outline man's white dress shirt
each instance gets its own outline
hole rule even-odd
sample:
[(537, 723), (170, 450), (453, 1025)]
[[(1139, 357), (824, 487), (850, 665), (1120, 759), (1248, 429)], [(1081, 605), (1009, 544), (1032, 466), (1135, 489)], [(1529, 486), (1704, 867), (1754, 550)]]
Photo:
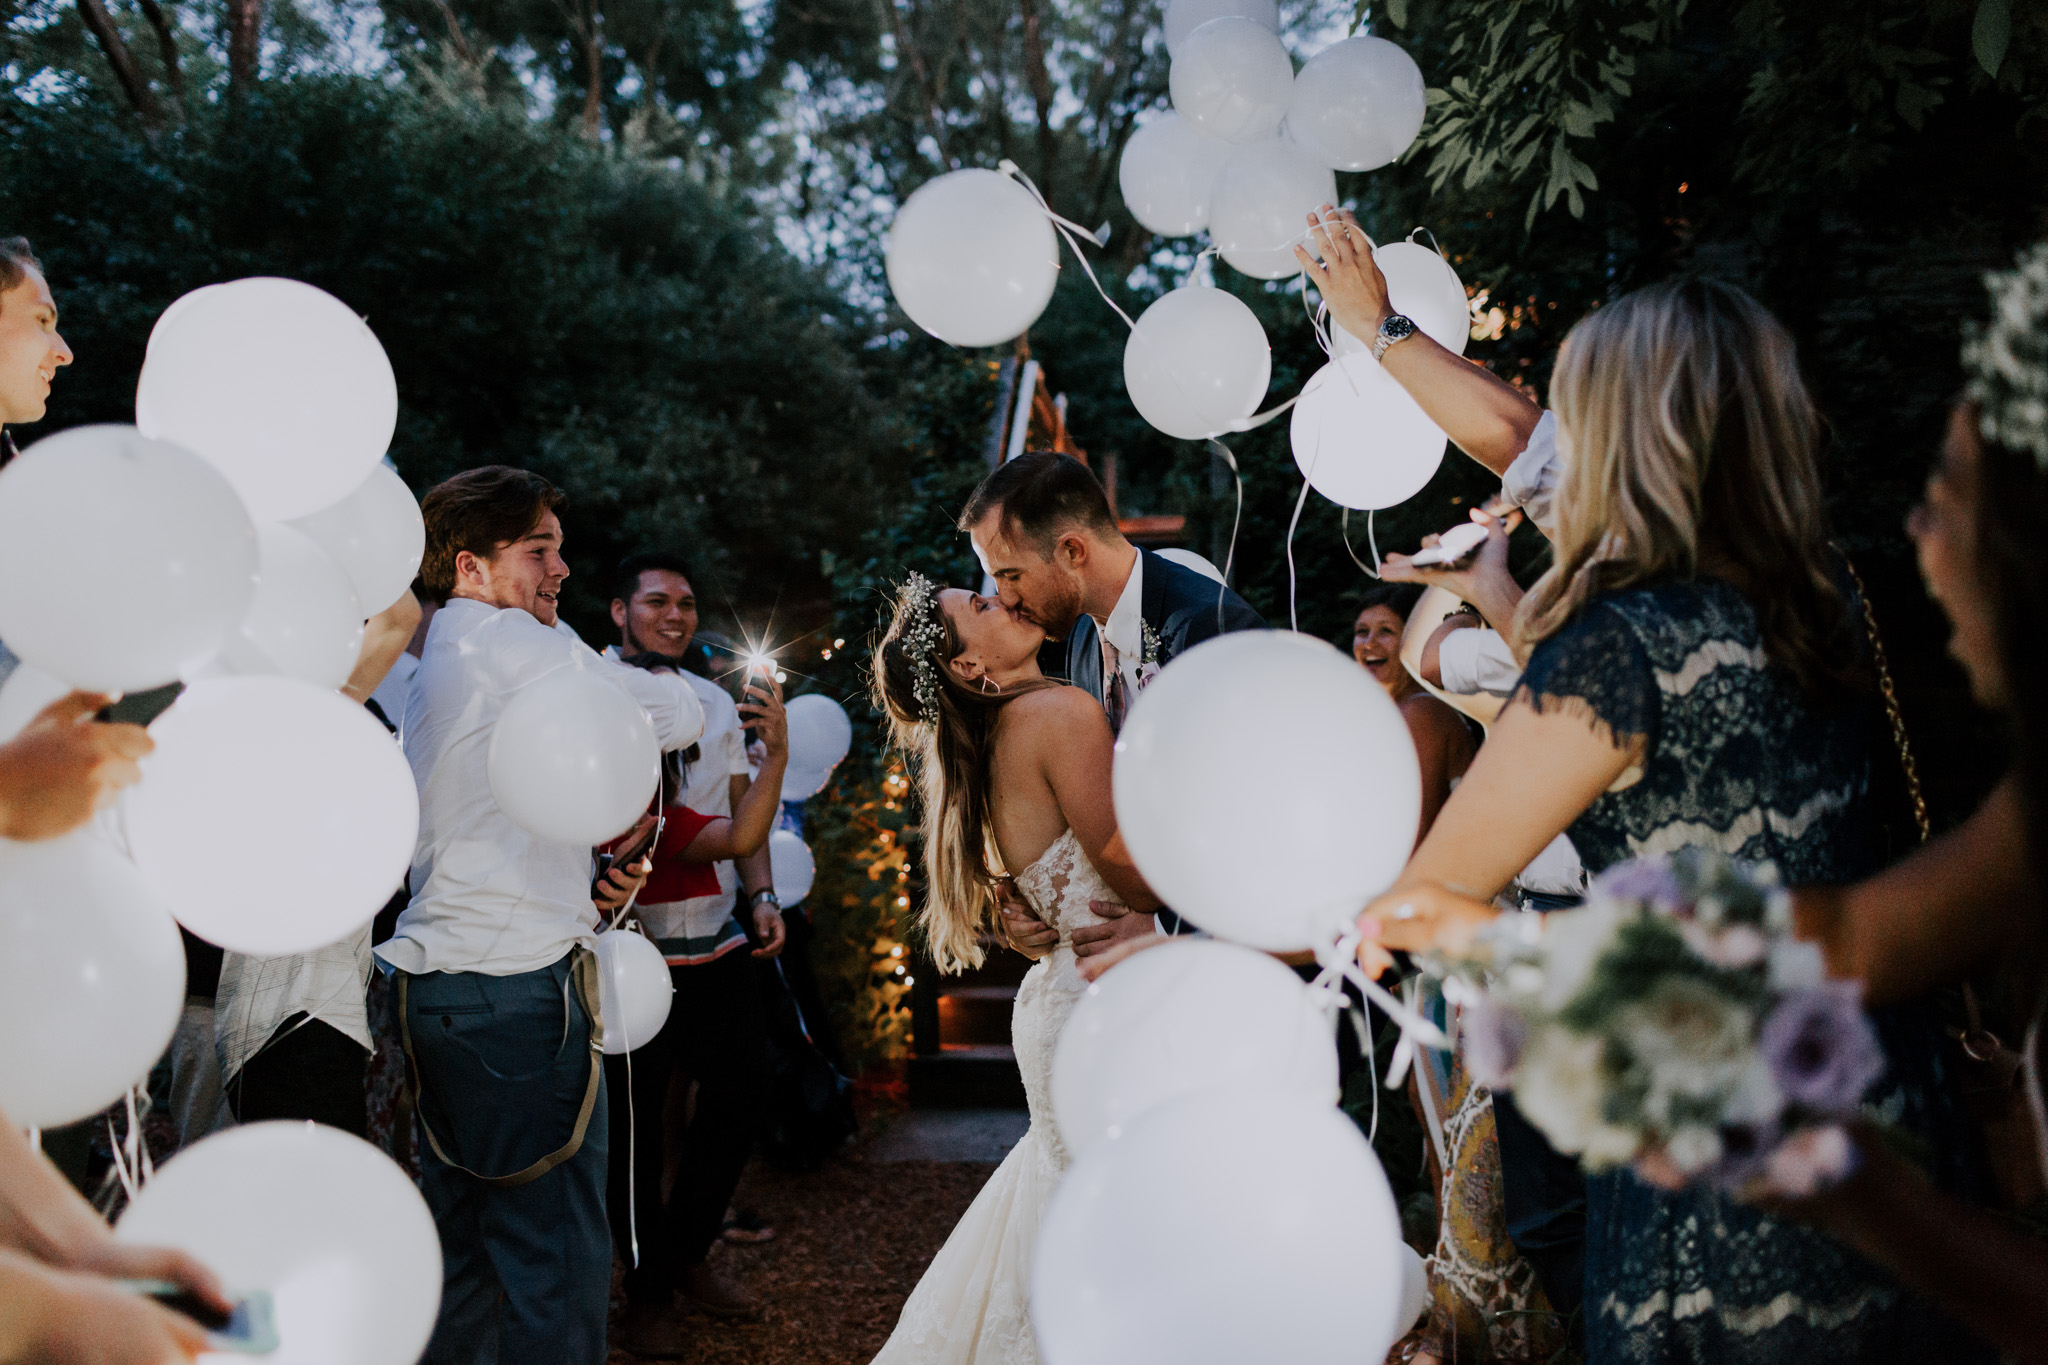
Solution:
[(1445, 636), (1438, 646), (1439, 667), (1442, 691), (1458, 695), (1484, 693), (1501, 697), (1511, 696), (1519, 684), (1521, 667), (1512, 650), (1498, 632), (1487, 627), (1457, 629)]
[[(1128, 702), (1135, 703), (1143, 657), (1143, 629), (1142, 604), (1143, 556), (1141, 551), (1134, 559), (1132, 568), (1118, 600), (1107, 619), (1098, 621), (1099, 635), (1114, 651), (1116, 671), (1124, 677)], [(1110, 685), (1110, 670), (1105, 666), (1102, 681), (1102, 700), (1107, 707)]]
[(622, 688), (645, 708), (664, 751), (695, 743), (704, 726), (703, 708), (689, 682), (604, 660), (564, 624), (551, 629), (522, 609), (505, 609), (455, 597), (434, 616), (406, 706), (402, 744), (420, 792), (420, 833), (409, 878), (415, 892), (391, 939), (375, 951), (387, 965), (413, 974), (440, 971), (511, 975), (548, 967), (575, 946), (592, 944), (599, 919), (590, 894), (592, 863), (590, 847), (542, 839), (522, 829), (501, 810), (491, 792), (486, 766), (492, 728), (515, 692), (563, 668), (589, 669)]

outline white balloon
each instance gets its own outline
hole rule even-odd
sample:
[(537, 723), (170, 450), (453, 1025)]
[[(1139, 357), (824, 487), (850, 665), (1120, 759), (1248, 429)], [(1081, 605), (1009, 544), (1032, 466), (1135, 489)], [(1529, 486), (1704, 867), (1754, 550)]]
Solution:
[(811, 891), (815, 878), (815, 862), (811, 850), (800, 836), (788, 829), (776, 829), (769, 840), (773, 887), (782, 906), (787, 907), (800, 903)]
[(285, 676), (199, 679), (150, 727), (156, 750), (141, 760), (143, 779), (125, 798), (126, 825), (136, 863), (179, 920), (198, 936), (233, 951), (262, 957), (302, 952), (339, 941), (369, 920), (402, 882), (411, 861), (418, 830), (418, 799), (411, 771), (392, 736), (363, 708), (336, 692)]
[[(1379, 246), (1372, 253), (1386, 280), (1393, 309), (1411, 319), (1424, 334), (1457, 354), (1463, 355), (1470, 340), (1471, 320), (1466, 292), (1453, 267), (1440, 253), (1413, 241), (1400, 241)], [(1339, 326), (1332, 329), (1333, 356), (1340, 356), (1367, 349), (1366, 343)]]
[(1214, 19), (1233, 15), (1251, 19), (1270, 32), (1278, 33), (1280, 19), (1277, 0), (1169, 0), (1164, 19), (1164, 41), (1170, 56), (1177, 55), (1183, 42), (1197, 28)]
[(1053, 1063), (1052, 1100), (1060, 1138), (1072, 1154), (1083, 1155), (1100, 1141), (1118, 1136), (1135, 1120), (1164, 1103), (1213, 1087), (1284, 1091), (1327, 1106), (1337, 1102), (1340, 1087), (1333, 1018), (1294, 972), (1266, 954), (1217, 940), (1177, 940), (1137, 955), (1088, 988), (1061, 1030)]
[(1396, 1338), (1401, 1287), (1399, 1220), (1385, 1176), (1357, 1126), (1333, 1107), (1281, 1092), (1253, 1093), (1231, 1087), (1206, 1090), (1153, 1110), (1119, 1139), (1102, 1141), (1069, 1168), (1039, 1227), (1030, 1304), (1040, 1354), (1055, 1365), (1243, 1365), (1247, 1362), (1323, 1362), (1327, 1365), (1378, 1365)]
[(889, 230), (885, 250), (886, 272), (894, 298), (914, 323), (941, 340), (963, 347), (988, 346), (1012, 340), (1036, 321), (1052, 297), (1059, 273), (1058, 239), (1044, 211), (1021, 185), (992, 170), (966, 169), (939, 176), (917, 189), (899, 210)]
[(305, 535), (288, 525), (269, 523), (259, 525), (259, 577), (257, 594), (238, 632), (222, 651), (221, 662), (229, 673), (248, 676), (282, 673), (333, 690), (346, 682), (360, 655), (364, 632), (364, 614), (347, 575), (335, 561)]
[(1119, 185), (1126, 206), (1138, 223), (1150, 231), (1168, 237), (1186, 236), (1208, 226), (1215, 187), (1230, 146), (1200, 134), (1176, 113), (1169, 112), (1139, 128), (1125, 145), (1119, 165)]
[(313, 286), (289, 279), (249, 278), (195, 292), (175, 304), (151, 339), (137, 392), (137, 425), (146, 433), (183, 444), (219, 468), (259, 520), (291, 520), (336, 503), (361, 484), (389, 448), (397, 416), (397, 386), (388, 358), (370, 328), (340, 300)]
[(1202, 439), (1230, 430), (1256, 410), (1271, 381), (1271, 352), (1266, 336), (1252, 309), (1225, 289), (1189, 285), (1164, 294), (1142, 313), (1125, 344), (1124, 372), (1127, 391), (1137, 412), (1162, 432), (1181, 439)]
[(132, 864), (89, 827), (62, 839), (32, 843), (0, 842), (0, 963), (6, 964), (7, 980), (0, 992), (0, 1112), (17, 1125), (48, 1127), (90, 1118), (145, 1078), (172, 1038), (184, 1003), (185, 971), (181, 940), (169, 913)]
[(804, 800), (820, 792), (850, 750), (852, 731), (850, 719), (840, 703), (822, 694), (804, 694), (787, 703), (789, 757), (781, 788), (781, 800)]
[(405, 1365), (423, 1354), (435, 1323), (443, 1276), (439, 1238), (432, 1216), (412, 1180), (377, 1147), (338, 1130), (306, 1122), (270, 1121), (225, 1129), (183, 1149), (158, 1170), (121, 1215), (114, 1236), (131, 1245), (182, 1248), (218, 1274), (231, 1298), (266, 1289), (272, 1297), (280, 1348), (265, 1359), (280, 1365)]
[(47, 706), (69, 694), (73, 689), (67, 684), (33, 665), (20, 663), (0, 686), (0, 744), (12, 739)]
[(603, 1017), (604, 1053), (616, 1056), (643, 1046), (660, 1031), (670, 1012), (674, 992), (672, 976), (659, 948), (641, 933), (628, 929), (614, 929), (598, 934), (595, 940), (600, 986), (600, 1007)]
[(1337, 200), (1334, 173), (1299, 146), (1275, 137), (1236, 148), (1227, 160), (1219, 180), (1211, 215), (1210, 234), (1227, 263), (1242, 272), (1263, 279), (1277, 279), (1298, 273), (1300, 266), (1292, 251), (1307, 230), (1306, 215)]
[(411, 491), (395, 471), (380, 462), (360, 487), (338, 502), (292, 524), (329, 554), (347, 573), (365, 613), (373, 615), (391, 606), (409, 589), (423, 558), (425, 535), (422, 513)]
[(160, 685), (193, 672), (213, 658), (240, 624), (256, 591), (256, 533), (235, 491), (204, 461), (172, 444), (143, 437), (132, 427), (102, 425), (74, 428), (38, 442), (0, 472), (0, 579), (11, 586), (0, 597), (0, 636), (19, 657), (78, 687), (117, 692)]
[(1294, 76), (1291, 60), (1274, 32), (1252, 19), (1231, 15), (1210, 20), (1193, 30), (1173, 54), (1169, 83), (1174, 110), (1198, 133), (1230, 144), (1242, 144), (1274, 137), (1286, 115)]
[(1207, 558), (1193, 551), (1177, 547), (1156, 551), (1161, 557), (1191, 569), (1219, 583), (1226, 581), (1222, 572)]
[(520, 689), (505, 707), (495, 725), (487, 756), (487, 777), (498, 804), (514, 822), (541, 839), (593, 847), (614, 838), (631, 827), (652, 800), (659, 780), (659, 748), (651, 720), (631, 694), (596, 670), (571, 667), (556, 671)]
[(1321, 368), (1305, 385), (1291, 415), (1290, 438), (1296, 464), (1313, 488), (1332, 501), (1355, 510), (1395, 506), (1419, 493), (1435, 474), (1447, 449), (1447, 438), (1416, 402), (1366, 351), (1349, 353)]
[(1425, 83), (1416, 62), (1399, 46), (1382, 38), (1360, 35), (1336, 42), (1310, 58), (1296, 78), (1287, 115), (1290, 136), (1328, 165), (1339, 170), (1364, 171), (1387, 165), (1404, 153), (1420, 131), (1425, 111)]
[(1432, 1298), (1429, 1290), (1428, 1271), (1424, 1258), (1404, 1242), (1399, 1249), (1406, 1255), (1401, 1256), (1402, 1290), (1397, 1317), (1397, 1338), (1413, 1328), (1431, 1306)]
[(1414, 746), (1397, 706), (1368, 673), (1324, 641), (1291, 632), (1255, 631), (1218, 636), (1181, 655), (1139, 695), (1119, 736), (1113, 774), (1114, 805), (1121, 833), (1138, 868), (1161, 899), (1216, 936), (1275, 952), (1327, 945), (1400, 872), (1413, 845), (1420, 815), (1420, 777)]

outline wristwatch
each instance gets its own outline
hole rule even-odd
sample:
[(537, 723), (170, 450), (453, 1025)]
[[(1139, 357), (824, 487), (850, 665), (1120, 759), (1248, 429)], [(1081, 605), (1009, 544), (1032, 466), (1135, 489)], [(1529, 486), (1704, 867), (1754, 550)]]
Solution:
[(764, 902), (771, 904), (779, 911), (783, 908), (776, 892), (771, 888), (763, 888), (752, 893), (749, 900), (749, 909), (757, 908)]
[(1374, 360), (1380, 360), (1388, 349), (1415, 334), (1417, 330), (1416, 324), (1406, 316), (1398, 313), (1390, 313), (1382, 322), (1371, 343), (1370, 349)]

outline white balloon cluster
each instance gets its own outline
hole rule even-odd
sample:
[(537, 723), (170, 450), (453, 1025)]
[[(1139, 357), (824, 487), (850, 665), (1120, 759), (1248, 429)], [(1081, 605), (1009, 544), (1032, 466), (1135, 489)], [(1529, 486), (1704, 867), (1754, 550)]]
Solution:
[[(1387, 1179), (1357, 1127), (1336, 1108), (1335, 996), (1257, 950), (1329, 949), (1356, 908), (1392, 881), (1406, 859), (1419, 816), (1419, 770), (1404, 721), (1384, 692), (1327, 643), (1282, 631), (1226, 634), (1182, 655), (1139, 696), (1120, 735), (1113, 780), (1119, 830), (1148, 884), (1217, 939), (1174, 941), (1138, 955), (1091, 986), (1067, 1021), (1054, 1054), (1052, 1096), (1057, 1131), (1076, 1157), (1040, 1227), (1031, 1308), (1041, 1350), (1050, 1365), (1266, 1360), (1378, 1361), (1422, 1311), (1417, 1256), (1404, 1245)], [(1275, 852), (1246, 862), (1245, 847)], [(1116, 1293), (1100, 1292), (1113, 1266)]]
[(185, 983), (174, 919), (227, 949), (261, 955), (301, 952), (339, 940), (367, 921), (404, 879), (418, 829), (416, 786), (398, 747), (367, 712), (338, 694), (360, 651), (366, 616), (394, 602), (410, 583), (425, 545), (418, 505), (382, 463), (398, 412), (392, 370), (373, 334), (340, 300), (294, 280), (252, 279), (205, 287), (177, 300), (152, 331), (137, 394), (137, 425), (77, 427), (38, 442), (0, 473), (0, 566), (15, 586), (0, 598), (0, 639), (24, 661), (0, 692), (0, 732), (11, 736), (42, 704), (76, 687), (120, 694), (182, 681), (187, 689), (151, 727), (156, 747), (113, 815), (52, 845), (0, 845), (0, 956), (23, 967), (0, 1011), (9, 1064), (0, 1065), (0, 1109), (16, 1121), (49, 1126), (92, 1116), (141, 1079), (168, 1041)]

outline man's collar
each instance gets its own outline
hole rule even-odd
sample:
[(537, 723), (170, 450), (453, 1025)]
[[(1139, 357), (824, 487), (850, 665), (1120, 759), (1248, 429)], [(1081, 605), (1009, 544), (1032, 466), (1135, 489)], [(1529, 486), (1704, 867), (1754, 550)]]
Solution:
[(1135, 557), (1121, 593), (1109, 616), (1101, 625), (1102, 634), (1121, 655), (1137, 658), (1142, 651), (1143, 637), (1142, 595), (1143, 591), (1143, 554), (1140, 550)]

